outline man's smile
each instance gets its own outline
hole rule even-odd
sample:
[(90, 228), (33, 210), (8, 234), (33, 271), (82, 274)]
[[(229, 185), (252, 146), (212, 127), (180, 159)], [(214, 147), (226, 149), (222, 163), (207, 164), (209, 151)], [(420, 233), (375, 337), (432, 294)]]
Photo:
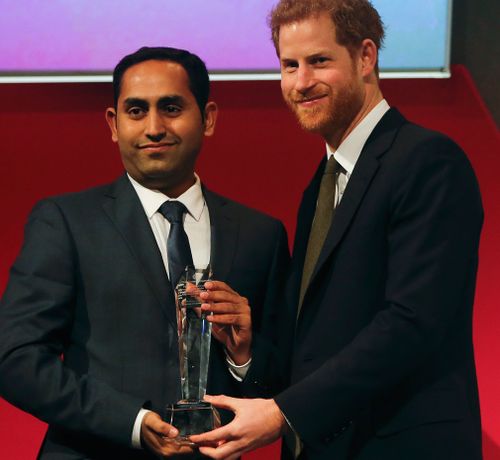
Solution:
[(326, 94), (316, 94), (318, 95), (313, 95), (305, 97), (294, 98), (293, 101), (295, 104), (301, 107), (311, 107), (318, 103), (324, 99), (329, 95)]
[(177, 142), (173, 141), (168, 141), (170, 142), (149, 143), (143, 144), (139, 144), (138, 147), (141, 150), (145, 150), (149, 152), (161, 152), (169, 149), (177, 144)]

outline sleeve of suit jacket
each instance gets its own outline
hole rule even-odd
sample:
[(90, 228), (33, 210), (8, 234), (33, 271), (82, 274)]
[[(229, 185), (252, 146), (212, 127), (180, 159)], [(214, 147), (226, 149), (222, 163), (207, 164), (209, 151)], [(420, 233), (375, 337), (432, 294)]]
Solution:
[[(383, 305), (366, 305), (364, 310), (373, 312), (371, 318), (352, 340), (339, 352), (327, 358), (319, 368), (280, 394), (276, 401), (304, 442), (312, 444), (330, 439), (372, 401), (380, 395), (405, 380), (411, 378), (439, 346), (455, 316), (462, 296), (473, 296), (475, 273), (477, 265), (477, 244), (482, 221), (482, 209), (477, 183), (469, 163), (462, 151), (451, 140), (439, 135), (419, 135), (421, 141), (411, 143), (405, 139), (414, 139), (413, 125), (406, 125), (396, 142), (401, 154), (387, 170), (382, 163), (378, 174), (382, 174), (390, 192), (382, 198), (388, 198), (380, 210), (385, 220), (387, 257), (380, 265), (379, 270), (385, 277), (385, 291), (381, 295), (385, 300)], [(363, 279), (349, 280), (363, 290)], [(369, 188), (366, 195), (374, 192)]]
[(9, 283), (0, 306), (0, 392), (8, 401), (47, 422), (74, 431), (93, 434), (118, 443), (129, 445), (132, 428), (136, 415), (145, 402), (116, 391), (110, 386), (84, 373), (77, 373), (64, 364), (63, 357), (74, 319), (75, 292), (78, 283), (77, 256), (70, 232), (56, 203), (44, 200), (34, 208), (26, 227), (23, 248), (11, 270)]

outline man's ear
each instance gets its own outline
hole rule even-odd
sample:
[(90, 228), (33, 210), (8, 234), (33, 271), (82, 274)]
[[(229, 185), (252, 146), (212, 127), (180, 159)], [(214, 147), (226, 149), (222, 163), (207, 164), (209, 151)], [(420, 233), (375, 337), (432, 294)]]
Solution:
[(117, 127), (117, 116), (116, 111), (113, 107), (108, 107), (106, 110), (105, 117), (111, 132), (113, 142), (118, 142)]
[(205, 127), (204, 132), (204, 136), (211, 136), (214, 134), (216, 121), (217, 120), (218, 108), (215, 102), (208, 102), (205, 107), (204, 113), (205, 117), (204, 122)]
[(362, 41), (361, 50), (361, 57), (360, 55), (361, 63), (361, 68), (362, 76), (365, 77), (369, 76), (373, 72), (374, 72), (376, 67), (378, 56), (378, 51), (376, 46), (374, 42), (370, 39), (366, 39)]

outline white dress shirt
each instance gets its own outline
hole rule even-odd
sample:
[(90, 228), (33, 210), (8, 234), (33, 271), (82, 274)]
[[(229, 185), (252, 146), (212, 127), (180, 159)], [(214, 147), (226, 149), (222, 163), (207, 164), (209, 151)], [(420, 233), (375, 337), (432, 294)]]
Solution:
[(336, 185), (335, 204), (335, 208), (341, 200), (350, 177), (358, 160), (365, 143), (375, 127), (390, 107), (384, 98), (371, 110), (342, 142), (336, 151), (333, 151), (329, 145), (326, 145), (328, 160), (333, 155), (341, 167)]
[(185, 205), (188, 211), (184, 216), (184, 229), (187, 234), (195, 267), (205, 268), (210, 263), (211, 239), (211, 234), (209, 212), (202, 192), (200, 178), (196, 175), (196, 182), (191, 187), (176, 199), (172, 199), (159, 191), (146, 188), (129, 176), (129, 180), (137, 193), (149, 222), (162, 257), (166, 272), (168, 275), (167, 239), (170, 229), (170, 223), (158, 210), (164, 202), (172, 200), (178, 201)]

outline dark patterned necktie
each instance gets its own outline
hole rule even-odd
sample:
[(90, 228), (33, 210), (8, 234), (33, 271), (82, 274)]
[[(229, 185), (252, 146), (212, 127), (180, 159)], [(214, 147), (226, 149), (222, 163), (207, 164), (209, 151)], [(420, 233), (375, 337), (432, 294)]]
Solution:
[(165, 201), (158, 210), (170, 223), (170, 229), (167, 240), (167, 250), (169, 273), (169, 278), (173, 287), (175, 287), (186, 266), (193, 266), (193, 261), (188, 238), (183, 226), (183, 217), (187, 210), (185, 206), (180, 201)]
[(326, 165), (325, 170), (321, 180), (316, 209), (309, 237), (303, 270), (299, 300), (299, 313), (305, 293), (310, 282), (311, 277), (322, 249), (331, 224), (334, 212), (336, 182), (339, 165), (332, 154)]

